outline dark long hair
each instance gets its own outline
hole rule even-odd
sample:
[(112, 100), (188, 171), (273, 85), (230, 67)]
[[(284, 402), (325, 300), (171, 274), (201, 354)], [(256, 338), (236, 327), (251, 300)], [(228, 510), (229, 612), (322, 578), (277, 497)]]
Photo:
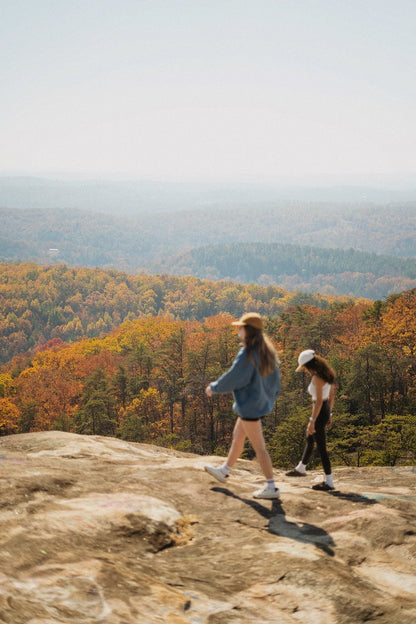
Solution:
[(256, 351), (258, 355), (259, 368), (261, 375), (265, 377), (272, 373), (276, 369), (278, 362), (278, 357), (275, 349), (269, 338), (262, 331), (247, 324), (245, 327), (246, 333), (244, 344), (247, 356), (254, 365), (255, 361), (253, 355)]
[(315, 354), (314, 358), (305, 364), (303, 366), (311, 372), (315, 374), (326, 382), (330, 384), (334, 383), (336, 378), (336, 374), (334, 370), (325, 359), (320, 356)]

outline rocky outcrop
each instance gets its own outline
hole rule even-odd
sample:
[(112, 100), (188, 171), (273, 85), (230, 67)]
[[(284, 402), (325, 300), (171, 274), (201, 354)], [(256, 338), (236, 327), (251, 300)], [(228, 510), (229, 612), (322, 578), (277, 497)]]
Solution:
[(415, 624), (416, 618), (416, 474), (414, 468), (339, 468), (335, 470), (337, 491), (330, 493), (313, 491), (310, 485), (322, 475), (313, 471), (304, 479), (291, 479), (276, 471), (282, 498), (278, 501), (255, 501), (251, 493), (263, 480), (256, 462), (240, 461), (224, 487), (202, 470), (207, 461), (219, 465), (221, 458), (208, 458), (110, 438), (78, 435), (60, 432), (45, 432), (0, 438), (0, 520), (2, 543), (0, 554), (0, 622), (10, 624), (278, 624), (358, 624), (365, 621), (380, 624)]

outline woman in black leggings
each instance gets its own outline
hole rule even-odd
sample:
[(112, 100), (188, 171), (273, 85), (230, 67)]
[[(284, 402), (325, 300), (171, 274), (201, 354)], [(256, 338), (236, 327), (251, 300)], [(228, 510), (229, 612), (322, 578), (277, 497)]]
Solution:
[(335, 373), (331, 366), (321, 357), (315, 354), (312, 348), (301, 352), (298, 358), (298, 366), (295, 372), (306, 371), (311, 375), (311, 380), (307, 390), (312, 398), (312, 413), (306, 431), (306, 442), (301, 461), (294, 469), (287, 473), (287, 476), (306, 476), (306, 466), (312, 455), (315, 442), (320, 455), (326, 479), (321, 483), (314, 485), (312, 489), (329, 491), (334, 489), (331, 465), (326, 446), (326, 426), (331, 423), (331, 418), (335, 395)]

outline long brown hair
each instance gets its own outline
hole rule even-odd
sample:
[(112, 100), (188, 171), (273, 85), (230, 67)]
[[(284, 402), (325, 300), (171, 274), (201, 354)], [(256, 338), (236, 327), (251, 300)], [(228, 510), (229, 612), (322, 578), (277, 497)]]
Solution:
[(336, 374), (334, 370), (328, 363), (325, 359), (320, 356), (315, 354), (314, 358), (305, 364), (304, 365), (310, 372), (314, 373), (319, 377), (329, 384), (333, 384), (336, 378)]
[(245, 325), (245, 336), (244, 345), (246, 349), (247, 358), (254, 364), (254, 359), (253, 354), (257, 352), (260, 372), (263, 377), (270, 375), (276, 368), (278, 363), (278, 357), (274, 347), (268, 336), (264, 334), (262, 330), (251, 326), (252, 325)]

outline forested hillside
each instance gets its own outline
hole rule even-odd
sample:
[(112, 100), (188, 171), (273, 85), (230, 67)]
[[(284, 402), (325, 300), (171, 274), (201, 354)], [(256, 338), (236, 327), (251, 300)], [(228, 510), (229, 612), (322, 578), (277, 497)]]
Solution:
[(158, 268), (171, 274), (192, 275), (207, 279), (225, 279), (239, 282), (278, 285), (289, 290), (300, 290), (306, 292), (319, 292), (323, 294), (348, 294), (373, 299), (382, 298), (388, 293), (400, 292), (416, 287), (416, 259), (407, 259), (377, 254), (370, 254), (353, 250), (335, 250), (293, 245), (258, 243), (235, 243), (224, 245), (205, 246), (169, 259)]
[[(16, 356), (0, 369), (0, 432), (5, 433), (59, 429), (84, 433), (115, 435), (127, 440), (144, 441), (200, 453), (224, 453), (229, 443), (234, 420), (229, 395), (208, 400), (204, 392), (206, 384), (220, 375), (230, 364), (238, 347), (236, 332), (230, 324), (235, 315), (221, 313), (201, 320), (175, 320), (172, 316), (149, 316), (124, 322), (107, 335), (66, 344), (57, 338), (25, 355)], [(330, 433), (330, 447), (335, 464), (355, 465), (413, 463), (416, 458), (416, 294), (415, 290), (393, 296), (384, 302), (334, 301), (324, 309), (311, 305), (287, 305), (283, 311), (263, 312), (267, 317), (267, 329), (280, 354), (283, 389), (274, 411), (265, 422), (267, 437), (275, 466), (289, 466), (299, 459), (311, 403), (306, 393), (307, 378), (295, 372), (297, 352), (309, 346), (328, 358), (338, 373), (338, 396), (334, 412), (334, 425)], [(89, 279), (104, 279), (104, 273), (92, 271)], [(199, 295), (212, 285), (199, 282)], [(22, 301), (18, 319), (24, 317), (26, 304)], [(97, 321), (105, 315), (98, 307), (94, 312)], [(127, 302), (127, 291), (123, 282), (118, 285)], [(40, 279), (44, 270), (32, 266)], [(47, 298), (48, 285), (45, 281), (43, 289)], [(65, 277), (66, 268), (56, 267)], [(267, 289), (259, 289), (258, 293), (267, 294)], [(254, 298), (248, 307), (255, 307)], [(80, 293), (77, 306), (84, 296)]]
[[(414, 259), (416, 255), (416, 207), (414, 203), (390, 206), (291, 203), (269, 204), (230, 204), (217, 202), (201, 206), (197, 209), (172, 212), (144, 213), (135, 218), (124, 218), (95, 213), (70, 210), (0, 210), (3, 228), (0, 237), (0, 260), (4, 262), (31, 261), (44, 265), (62, 263), (72, 266), (100, 267), (130, 272), (153, 273), (163, 272), (178, 262), (175, 258), (179, 254), (192, 252), (201, 256), (200, 247), (241, 243), (255, 243), (296, 246), (290, 259), (290, 248), (285, 249), (290, 270), (291, 262), (295, 268), (282, 274), (289, 289), (310, 291), (319, 290), (357, 296), (384, 297), (391, 293), (412, 287), (409, 265), (398, 263), (386, 256)], [(324, 271), (314, 263), (309, 263), (309, 279), (297, 271), (297, 249), (302, 246), (319, 248)], [(252, 270), (249, 278), (240, 272), (242, 280), (257, 283), (278, 283), (275, 263), (272, 257), (270, 263), (264, 262), (256, 275)], [(344, 254), (337, 255), (336, 249), (361, 251), (359, 271), (351, 270), (351, 258)], [(375, 253), (384, 255), (374, 273)], [(375, 280), (380, 280), (371, 294), (373, 275)], [(327, 268), (323, 249), (329, 250)]]
[(43, 345), (49, 340), (75, 341), (85, 337), (95, 337), (120, 325), (124, 320), (159, 315), (174, 319), (203, 321), (206, 317), (225, 312), (238, 317), (246, 310), (255, 309), (266, 315), (276, 315), (290, 305), (306, 303), (326, 308), (335, 298), (288, 292), (276, 287), (249, 286), (225, 282), (211, 282), (192, 277), (183, 277), (138, 275), (134, 276), (114, 270), (71, 268), (61, 265), (42, 267), (32, 263), (17, 264), (0, 264), (0, 363), (5, 362), (15, 355)]

